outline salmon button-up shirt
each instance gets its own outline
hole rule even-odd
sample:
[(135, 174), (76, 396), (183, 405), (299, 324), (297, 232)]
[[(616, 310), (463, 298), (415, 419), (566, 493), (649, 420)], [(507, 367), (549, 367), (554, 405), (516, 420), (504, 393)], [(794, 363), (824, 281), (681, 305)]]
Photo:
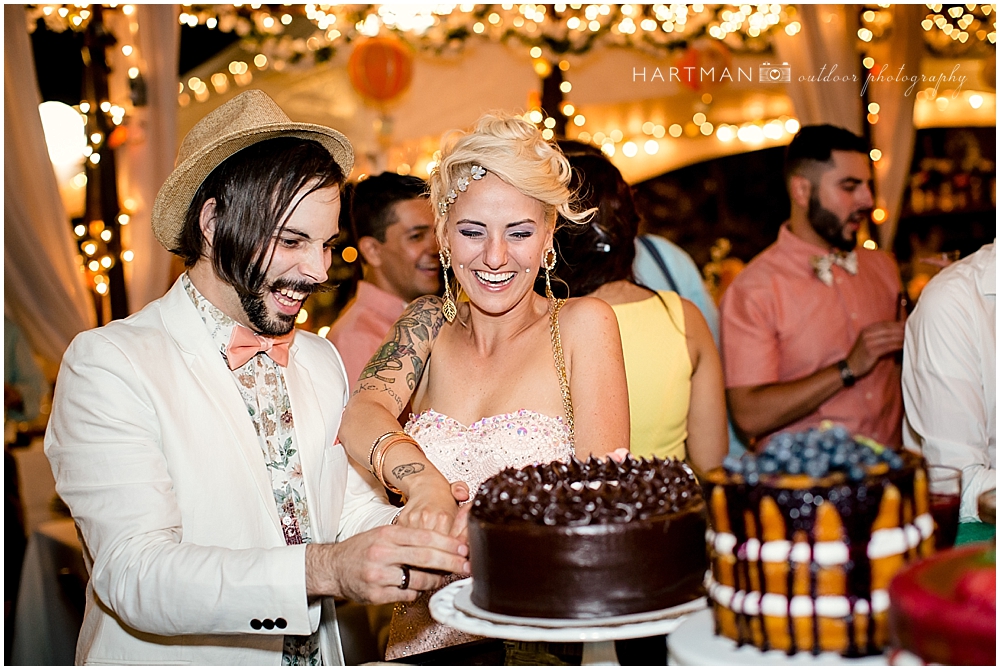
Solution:
[[(750, 387), (797, 380), (846, 358), (862, 329), (875, 322), (895, 320), (901, 283), (894, 259), (882, 252), (857, 248), (858, 270), (854, 276), (839, 266), (832, 266), (833, 282), (828, 287), (815, 275), (810, 259), (830, 252), (795, 236), (786, 225), (781, 227), (777, 241), (754, 258), (729, 286), (721, 303), (721, 346), (726, 388)], [(899, 363), (894, 355), (882, 358), (868, 375), (858, 378), (854, 386), (837, 391), (814, 412), (780, 429), (793, 432), (808, 429), (826, 419), (845, 425), (853, 434), (861, 434), (893, 447), (901, 445), (902, 400)]]

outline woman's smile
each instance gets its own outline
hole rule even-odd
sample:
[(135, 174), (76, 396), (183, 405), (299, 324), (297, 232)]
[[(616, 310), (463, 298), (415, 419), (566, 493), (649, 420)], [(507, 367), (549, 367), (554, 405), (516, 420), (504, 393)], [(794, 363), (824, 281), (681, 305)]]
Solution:
[(484, 271), (474, 270), (473, 274), (480, 284), (492, 290), (501, 290), (510, 284), (517, 275), (517, 273), (513, 271), (495, 273)]

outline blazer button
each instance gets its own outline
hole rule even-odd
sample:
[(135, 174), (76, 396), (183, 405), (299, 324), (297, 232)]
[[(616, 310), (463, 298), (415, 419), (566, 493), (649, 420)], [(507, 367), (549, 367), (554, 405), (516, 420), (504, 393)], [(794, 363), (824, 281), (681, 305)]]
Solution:
[(269, 630), (273, 629), (275, 624), (273, 620), (272, 620), (268, 618), (263, 620), (262, 624), (265, 629)]
[(260, 630), (262, 626), (262, 622), (258, 619), (255, 618), (250, 621), (250, 626), (255, 630)]
[(287, 626), (287, 621), (283, 618), (277, 618), (274, 623), (277, 628), (280, 629), (285, 629)]

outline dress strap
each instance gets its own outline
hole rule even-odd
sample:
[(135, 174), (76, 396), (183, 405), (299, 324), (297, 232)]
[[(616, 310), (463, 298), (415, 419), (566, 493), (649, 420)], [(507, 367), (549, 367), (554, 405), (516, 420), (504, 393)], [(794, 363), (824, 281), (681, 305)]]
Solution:
[(559, 312), (565, 303), (565, 299), (555, 299), (550, 299), (550, 332), (555, 364), (558, 374), (565, 415), (569, 429), (570, 437), (570, 443), (575, 446), (575, 435), (573, 407), (567, 375), (558, 319)]

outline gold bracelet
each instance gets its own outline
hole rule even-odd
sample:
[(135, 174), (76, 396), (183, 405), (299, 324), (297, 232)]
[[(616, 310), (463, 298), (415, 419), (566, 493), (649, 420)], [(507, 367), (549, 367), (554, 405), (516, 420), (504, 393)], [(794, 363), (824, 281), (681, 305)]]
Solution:
[(382, 441), (381, 441), (372, 455), (372, 463), (371, 472), (379, 481), (384, 483), (384, 478), (381, 472), (384, 464), (385, 456), (391, 446), (400, 441), (414, 441), (408, 435), (402, 433), (393, 435)]
[(377, 452), (374, 456), (375, 463), (373, 473), (379, 481), (384, 487), (397, 494), (402, 495), (401, 491), (387, 482), (383, 473), (384, 464), (387, 454), (391, 448), (405, 442), (411, 444), (419, 449), (419, 445), (408, 435), (396, 436), (392, 439), (388, 439), (379, 445)]
[(408, 442), (416, 446), (416, 442), (406, 434), (395, 436), (386, 440), (380, 444), (374, 456), (374, 460), (373, 473), (380, 482), (388, 489), (398, 494), (402, 493), (398, 489), (388, 484), (384, 476), (383, 471), (386, 456), (390, 449), (401, 442)]
[(400, 430), (398, 431), (389, 431), (379, 436), (372, 444), (369, 454), (369, 469), (374, 473), (374, 456), (377, 448), (381, 442), (392, 436), (408, 436), (404, 431)]

